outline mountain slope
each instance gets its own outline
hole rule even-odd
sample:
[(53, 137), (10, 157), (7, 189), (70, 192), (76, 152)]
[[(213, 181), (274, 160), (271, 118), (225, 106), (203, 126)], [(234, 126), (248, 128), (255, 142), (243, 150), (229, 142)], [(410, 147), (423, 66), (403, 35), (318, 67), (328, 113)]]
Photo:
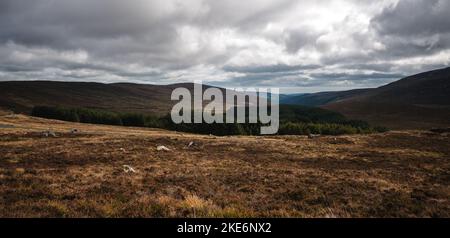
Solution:
[(389, 103), (394, 102), (398, 104), (438, 105), (450, 105), (450, 67), (442, 69), (431, 71), (407, 77), (397, 81), (370, 91), (360, 96), (368, 97), (372, 102), (380, 102)]
[(352, 97), (359, 94), (364, 93), (371, 89), (356, 89), (354, 90), (343, 91), (331, 92), (323, 92), (307, 94), (296, 95), (290, 96), (292, 95), (285, 95), (284, 97), (280, 97), (280, 102), (283, 104), (292, 104), (308, 106), (319, 106), (324, 105), (328, 103), (341, 100)]
[(443, 68), (445, 69), (436, 70), (418, 74), (404, 78), (384, 86), (377, 88), (359, 89), (344, 91), (324, 92), (296, 95), (285, 95), (279, 98), (282, 104), (295, 104), (309, 106), (320, 106), (356, 98), (369, 98), (373, 102), (392, 102), (410, 104), (450, 105), (450, 68)]
[(351, 97), (340, 100), (334, 100), (321, 107), (339, 112), (350, 118), (366, 120), (371, 123), (390, 127), (396, 129), (441, 127), (444, 126), (450, 126), (450, 68), (445, 68), (411, 76), (381, 87), (364, 91)]
[(146, 113), (159, 113), (166, 112), (170, 107), (170, 94), (174, 85), (165, 86), (145, 85), (123, 83), (115, 84), (110, 84), (79, 82), (62, 82), (40, 81), (30, 81), (26, 82), (0, 82), (0, 106), (9, 109), (20, 112), (30, 112), (33, 106), (39, 105), (77, 107), (85, 107), (101, 109), (108, 109), (114, 111), (136, 111)]
[[(176, 101), (171, 101), (170, 97), (174, 88), (183, 87), (193, 92), (194, 88), (194, 84), (190, 83), (166, 85), (154, 85), (123, 83), (108, 84), (84, 82), (66, 82), (44, 81), (9, 81), (7, 82), (0, 82), (0, 108), (11, 110), (18, 112), (30, 113), (33, 106), (59, 106), (75, 108), (78, 107), (101, 109), (118, 112), (132, 112), (157, 115), (164, 115), (170, 112), (171, 108)], [(203, 90), (213, 86), (203, 85)], [(224, 94), (227, 89), (219, 88)]]

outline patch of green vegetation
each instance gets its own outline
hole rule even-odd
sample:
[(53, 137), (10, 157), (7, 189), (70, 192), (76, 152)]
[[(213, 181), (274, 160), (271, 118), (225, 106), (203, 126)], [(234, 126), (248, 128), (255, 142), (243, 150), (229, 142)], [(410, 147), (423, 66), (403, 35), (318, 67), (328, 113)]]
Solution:
[[(72, 108), (39, 106), (35, 106), (32, 111), (32, 116), (76, 122), (113, 125), (159, 128), (201, 134), (211, 134), (220, 136), (231, 135), (260, 135), (260, 129), (263, 123), (185, 123), (177, 124), (173, 123), (169, 115), (162, 117), (158, 117), (135, 113), (119, 113), (87, 108)], [(303, 135), (314, 134), (333, 135), (384, 132), (388, 130), (386, 128), (374, 127), (363, 121), (346, 119), (343, 115), (328, 110), (295, 105), (280, 105), (280, 125), (278, 134), (283, 135)]]
[(163, 121), (159, 118), (148, 115), (146, 115), (135, 113), (119, 113), (95, 109), (83, 108), (71, 108), (59, 107), (39, 106), (35, 106), (32, 111), (31, 115), (33, 116), (51, 119), (54, 119), (66, 121), (86, 123), (96, 124), (117, 125), (125, 126), (148, 127), (162, 127), (164, 126), (159, 124)]

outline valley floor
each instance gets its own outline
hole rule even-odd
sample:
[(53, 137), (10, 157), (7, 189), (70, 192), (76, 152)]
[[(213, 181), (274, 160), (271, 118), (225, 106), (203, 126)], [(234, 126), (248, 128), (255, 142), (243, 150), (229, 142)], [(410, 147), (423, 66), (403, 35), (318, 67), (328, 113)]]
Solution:
[[(421, 131), (395, 131), (381, 134), (342, 136), (326, 136), (310, 139), (304, 136), (220, 137), (187, 134), (154, 129), (132, 128), (81, 124), (34, 118), (21, 115), (2, 115), (0, 119), (0, 217), (450, 217), (450, 135)], [(42, 132), (50, 129), (56, 132), (56, 137), (44, 136)], [(171, 151), (157, 150), (157, 146), (165, 146)], [(72, 128), (78, 129), (78, 133), (69, 133)]]

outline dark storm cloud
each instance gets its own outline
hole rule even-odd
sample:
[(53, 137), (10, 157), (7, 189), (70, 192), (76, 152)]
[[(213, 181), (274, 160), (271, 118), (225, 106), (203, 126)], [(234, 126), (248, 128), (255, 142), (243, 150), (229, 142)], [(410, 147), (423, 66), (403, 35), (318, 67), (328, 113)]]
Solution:
[[(280, 80), (285, 79), (286, 82), (286, 77), (293, 76), (295, 76), (296, 80), (297, 80), (302, 77), (302, 73), (298, 72), (277, 72), (275, 73), (264, 73), (252, 74), (248, 74), (244, 76), (236, 77), (230, 80), (230, 84), (234, 86), (238, 86), (239, 85), (251, 87), (252, 86), (265, 86), (269, 85), (273, 86), (277, 84)], [(284, 86), (286, 86), (286, 83), (283, 83)]]
[(36, 71), (40, 69), (38, 68), (33, 68), (24, 66), (16, 65), (0, 65), (0, 71), (7, 72), (23, 72)]
[(322, 67), (319, 65), (292, 65), (294, 66), (283, 64), (279, 64), (275, 65), (253, 66), (225, 66), (223, 69), (230, 72), (249, 73), (255, 74), (262, 73), (273, 73), (288, 72), (302, 70), (312, 69), (316, 69)]
[(381, 13), (372, 19), (373, 26), (379, 33), (384, 35), (415, 36), (427, 36), (435, 34), (441, 34), (450, 33), (450, 19), (449, 15), (450, 7), (450, 1), (446, 0), (403, 0), (394, 6), (385, 8)]
[(313, 78), (331, 80), (331, 79), (356, 81), (356, 80), (377, 79), (395, 79), (395, 78), (399, 79), (405, 76), (401, 74), (392, 74), (380, 73), (360, 74), (336, 73), (318, 73), (316, 74), (314, 73), (310, 75), (313, 77)]
[(309, 29), (307, 30), (304, 29), (300, 31), (298, 30), (293, 30), (288, 32), (288, 34), (287, 38), (285, 42), (286, 48), (287, 51), (291, 53), (296, 53), (300, 49), (307, 46), (311, 46), (315, 44), (315, 42), (322, 33), (316, 32), (315, 33), (313, 29)]
[(255, 85), (256, 82), (257, 86), (269, 86), (276, 87), (274, 86), (287, 87), (291, 86), (300, 87), (311, 87), (332, 84), (338, 85), (341, 83), (354, 83), (360, 85), (365, 85), (372, 86), (377, 84), (375, 83), (385, 83), (394, 80), (400, 79), (406, 76), (402, 74), (375, 73), (363, 74), (341, 73), (309, 73), (300, 71), (286, 72), (281, 71), (279, 72), (275, 72), (269, 73), (267, 72), (248, 75), (234, 78), (228, 83), (234, 86), (239, 85), (251, 87)]
[(379, 72), (391, 72), (393, 69), (393, 65), (388, 63), (353, 63), (349, 64), (344, 64), (339, 67), (346, 69), (361, 70), (367, 70)]
[(0, 80), (30, 80), (34, 79), (65, 80), (79, 80), (109, 82), (125, 81), (151, 83), (170, 83), (199, 79), (219, 85), (248, 86), (264, 85), (333, 87), (339, 85), (371, 86), (388, 82), (409, 74), (448, 65), (450, 58), (450, 2), (445, 0), (387, 0), (382, 2), (349, 0), (344, 1), (328, 0), (321, 1), (271, 0), (167, 0), (163, 1), (153, 0), (1, 0), (0, 5)]
[(450, 45), (450, 17), (448, 17), (450, 10), (450, 1), (444, 0), (402, 0), (393, 6), (385, 8), (382, 12), (374, 17), (371, 22), (371, 26), (376, 32), (387, 48), (381, 53), (397, 58), (413, 56), (429, 55), (440, 51), (449, 49)]
[[(38, 0), (34, 1), (18, 0), (5, 0), (8, 6), (0, 18), (0, 42), (11, 42), (30, 47), (46, 47), (58, 50), (74, 50), (83, 49), (89, 52), (92, 56), (105, 57), (113, 57), (117, 60), (128, 61), (124, 55), (131, 56), (132, 60), (148, 59), (157, 54), (163, 55), (172, 48), (177, 35), (176, 30), (172, 24), (185, 21), (190, 17), (168, 5), (167, 15), (159, 15), (158, 10), (153, 8), (148, 1), (132, 1), (126, 4), (120, 0), (80, 0), (74, 1), (62, 0), (58, 1), (50, 0)], [(159, 61), (166, 61), (160, 57)]]
[(377, 85), (385, 84), (392, 81), (401, 79), (407, 75), (400, 74), (378, 73), (361, 74), (341, 73), (320, 73), (318, 74), (312, 74), (311, 77), (322, 83), (327, 82), (331, 82), (335, 84), (343, 83), (360, 85), (364, 85), (367, 87), (373, 87)]

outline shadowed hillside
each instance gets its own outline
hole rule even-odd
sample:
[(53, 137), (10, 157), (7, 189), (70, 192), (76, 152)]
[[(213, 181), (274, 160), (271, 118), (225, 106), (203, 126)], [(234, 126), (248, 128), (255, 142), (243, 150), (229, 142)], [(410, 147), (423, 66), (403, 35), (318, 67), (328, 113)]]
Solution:
[(404, 78), (400, 80), (378, 88), (370, 89), (364, 89), (336, 92), (326, 92), (289, 97), (283, 99), (283, 103), (317, 106), (339, 112), (350, 118), (364, 120), (373, 124), (385, 126), (396, 129), (407, 129), (412, 128), (416, 129), (425, 128), (450, 126), (450, 68), (446, 68), (438, 70), (427, 72)]
[[(194, 84), (190, 83), (185, 83), (166, 85), (156, 85), (123, 83), (105, 84), (101, 83), (79, 82), (30, 81), (10, 81), (6, 82), (0, 82), (0, 108), (8, 109), (17, 112), (21, 112), (29, 114), (34, 106), (53, 106), (101, 109), (117, 112), (128, 112), (148, 114), (159, 116), (168, 114), (176, 101), (171, 101), (170, 97), (173, 89), (183, 87), (189, 89), (192, 93), (194, 89)], [(212, 87), (207, 85), (203, 85), (203, 90)], [(223, 92), (227, 89), (218, 88)]]
[(357, 89), (353, 90), (333, 92), (323, 92), (307, 94), (304, 94), (292, 96), (285, 95), (284, 97), (280, 99), (281, 103), (285, 104), (289, 104), (309, 106), (319, 106), (324, 105), (328, 103), (337, 101), (352, 97), (366, 92), (370, 91), (370, 89)]
[(450, 68), (445, 68), (408, 77), (392, 83), (343, 100), (332, 102), (323, 107), (328, 109), (338, 111), (351, 118), (365, 120), (371, 123), (385, 126), (396, 129), (443, 127), (450, 125)]
[(170, 95), (172, 90), (176, 85), (163, 86), (151, 85), (144, 85), (124, 83), (114, 84), (89, 83), (85, 82), (61, 82), (39, 81), (33, 81), (29, 82), (0, 82), (0, 107), (8, 108), (17, 112), (23, 112), (30, 113), (33, 106), (40, 105), (55, 106), (82, 107), (102, 109), (108, 109), (113, 111), (126, 112), (159, 113), (167, 112), (171, 106)]

